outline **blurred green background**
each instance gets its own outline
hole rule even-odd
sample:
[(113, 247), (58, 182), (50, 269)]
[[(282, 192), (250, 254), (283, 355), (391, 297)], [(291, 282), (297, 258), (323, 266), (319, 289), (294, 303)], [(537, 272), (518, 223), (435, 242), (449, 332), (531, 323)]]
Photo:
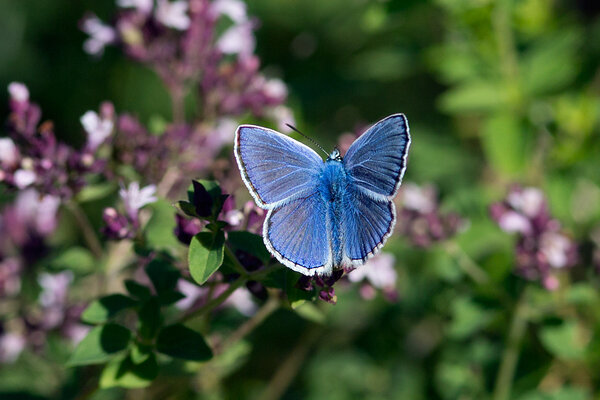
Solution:
[[(599, 398), (600, 301), (597, 276), (586, 252), (561, 291), (550, 293), (513, 275), (513, 238), (501, 232), (488, 216), (487, 206), (503, 196), (511, 182), (542, 187), (547, 194), (552, 212), (585, 250), (594, 246), (590, 236), (600, 218), (600, 142), (598, 138), (600, 115), (600, 7), (596, 1), (520, 0), (440, 0), (424, 1), (308, 0), (302, 1), (254, 0), (248, 3), (249, 13), (258, 18), (257, 51), (267, 75), (279, 77), (288, 85), (299, 128), (330, 148), (341, 134), (400, 111), (408, 115), (413, 140), (406, 180), (436, 184), (444, 210), (456, 211), (469, 220), (469, 227), (451, 242), (462, 250), (442, 243), (424, 250), (412, 248), (403, 238), (393, 238), (385, 249), (397, 257), (399, 301), (392, 305), (380, 297), (368, 302), (360, 298), (356, 290), (338, 289), (338, 304), (304, 317), (282, 310), (272, 316), (218, 365), (201, 370), (190, 384), (172, 387), (177, 378), (162, 380), (145, 391), (131, 391), (127, 398), (196, 398), (377, 399), (491, 399), (498, 384), (498, 368), (512, 329), (518, 299), (529, 284), (527, 321), (511, 398), (526, 400)], [(78, 117), (104, 100), (114, 101), (117, 112), (131, 111), (147, 122), (156, 115), (170, 118), (170, 102), (158, 78), (150, 71), (125, 59), (117, 50), (109, 48), (101, 59), (93, 59), (81, 50), (85, 35), (79, 31), (78, 21), (90, 9), (106, 21), (116, 9), (112, 1), (30, 0), (0, 0), (0, 88), (12, 81), (24, 81), (48, 118), (56, 122), (58, 136), (72, 143), (84, 142)], [(54, 393), (71, 399), (78, 375), (60, 370), (57, 375), (34, 362), (28, 367), (37, 378), (0, 370), (0, 388), (40, 386), (38, 393)], [(462, 268), (463, 255), (478, 263), (490, 280), (475, 283)], [(241, 315), (225, 312), (214, 323), (225, 328), (241, 324)], [(124, 398), (126, 392), (117, 389), (95, 393), (94, 399)], [(7, 110), (7, 95), (3, 95), (2, 110)]]

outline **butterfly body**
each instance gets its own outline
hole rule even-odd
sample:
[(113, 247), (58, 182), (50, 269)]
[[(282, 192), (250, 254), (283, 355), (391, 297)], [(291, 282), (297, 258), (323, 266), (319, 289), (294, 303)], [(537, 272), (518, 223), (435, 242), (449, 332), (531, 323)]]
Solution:
[(343, 159), (336, 148), (325, 161), (310, 148), (284, 135), (266, 128), (248, 125), (240, 126), (236, 132), (235, 153), (243, 180), (258, 205), (268, 211), (263, 228), (263, 237), (266, 247), (283, 264), (306, 275), (327, 275), (337, 268), (362, 264), (380, 249), (393, 231), (396, 217), (394, 205), (391, 201), (398, 189), (405, 169), (410, 140), (406, 118), (401, 114), (395, 114), (377, 123), (353, 143)]
[(326, 222), (328, 227), (331, 246), (332, 257), (334, 266), (341, 265), (343, 258), (343, 234), (344, 230), (343, 223), (343, 211), (348, 205), (347, 189), (349, 184), (349, 178), (341, 161), (329, 158), (324, 164), (323, 170), (319, 178), (319, 193), (323, 202), (326, 204), (327, 214), (327, 218)]

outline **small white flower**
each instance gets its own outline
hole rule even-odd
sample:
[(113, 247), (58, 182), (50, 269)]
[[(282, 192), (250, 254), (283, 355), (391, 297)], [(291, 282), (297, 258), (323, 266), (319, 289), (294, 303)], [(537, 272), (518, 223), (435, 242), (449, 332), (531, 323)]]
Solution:
[(274, 98), (283, 99), (287, 96), (288, 92), (287, 87), (283, 81), (279, 79), (269, 79), (265, 84), (263, 88), (265, 94), (269, 97)]
[(234, 25), (224, 32), (217, 41), (216, 46), (223, 54), (238, 54), (242, 56), (247, 56), (253, 54), (256, 44), (253, 32), (253, 24), (250, 20), (249, 21)]
[(517, 191), (510, 193), (507, 199), (508, 203), (516, 210), (521, 212), (529, 217), (534, 217), (538, 215), (545, 201), (544, 195), (542, 191), (536, 188), (526, 188), (521, 191)]
[(152, 0), (117, 0), (117, 5), (122, 8), (136, 8), (140, 12), (145, 14), (149, 14), (152, 10), (154, 5)]
[(244, 22), (248, 20), (247, 13), (246, 5), (243, 1), (237, 0), (215, 0), (211, 5), (211, 10), (216, 16), (225, 15), (229, 17), (232, 21), (238, 24)]
[(115, 41), (117, 37), (116, 31), (110, 26), (102, 22), (97, 16), (94, 15), (87, 18), (83, 23), (82, 30), (91, 36), (84, 42), (83, 47), (85, 52), (91, 55), (100, 55), (104, 52), (104, 48)]
[(13, 178), (15, 184), (19, 189), (23, 189), (35, 182), (37, 177), (34, 171), (22, 169), (20, 169), (14, 172)]
[(564, 268), (569, 263), (568, 252), (572, 244), (569, 238), (559, 233), (553, 232), (544, 232), (540, 240), (540, 250), (550, 265), (555, 268)]
[(426, 214), (434, 210), (436, 206), (435, 197), (435, 190), (430, 186), (424, 186), (422, 187), (414, 183), (408, 182), (403, 185), (401, 195), (403, 207), (410, 210), (416, 211), (423, 214)]
[(238, 288), (228, 298), (225, 303), (234, 307), (242, 314), (249, 317), (255, 314), (258, 308), (255, 302), (253, 301), (251, 293), (245, 288)]
[(92, 151), (97, 149), (112, 133), (114, 125), (113, 121), (110, 119), (101, 118), (95, 111), (88, 111), (79, 119), (87, 134), (87, 142), (88, 146)]
[(0, 362), (7, 363), (11, 363), (17, 360), (18, 357), (25, 347), (26, 341), (24, 336), (19, 334), (9, 332), (0, 336)]
[(0, 138), (0, 164), (2, 167), (9, 168), (15, 166), (18, 162), (20, 155), (18, 150), (13, 141), (9, 138)]
[(8, 85), (8, 91), (12, 100), (22, 103), (29, 101), (29, 91), (25, 84), (18, 82), (13, 82)]
[(39, 302), (42, 306), (47, 308), (61, 305), (65, 303), (67, 295), (67, 290), (73, 279), (73, 273), (70, 271), (65, 271), (57, 274), (41, 273), (38, 277), (38, 283), (42, 289), (39, 298)]
[(394, 268), (395, 262), (395, 258), (392, 254), (386, 253), (380, 253), (380, 254), (372, 258), (365, 265), (359, 267), (348, 274), (349, 281), (358, 282), (365, 280), (369, 281), (372, 286), (381, 289), (394, 288), (397, 280), (397, 273)]
[(156, 189), (156, 185), (149, 185), (141, 189), (138, 182), (132, 182), (126, 190), (123, 186), (119, 193), (124, 203), (126, 211), (131, 218), (136, 218), (139, 210), (146, 205), (157, 201), (157, 197), (155, 197)]
[(511, 211), (507, 211), (499, 217), (498, 223), (501, 229), (509, 233), (517, 232), (525, 234), (531, 232), (532, 226), (530, 220), (521, 214), (517, 212)]
[(56, 227), (57, 221), (57, 214), (60, 204), (60, 200), (57, 196), (49, 195), (40, 196), (38, 191), (30, 188), (19, 193), (15, 202), (15, 207), (18, 217), (34, 228), (42, 235), (46, 235), (52, 233)]
[(171, 2), (168, 0), (158, 0), (157, 7), (155, 13), (155, 18), (165, 26), (180, 30), (186, 30), (189, 26), (191, 22), (189, 16), (187, 15), (188, 7), (188, 3), (182, 0)]

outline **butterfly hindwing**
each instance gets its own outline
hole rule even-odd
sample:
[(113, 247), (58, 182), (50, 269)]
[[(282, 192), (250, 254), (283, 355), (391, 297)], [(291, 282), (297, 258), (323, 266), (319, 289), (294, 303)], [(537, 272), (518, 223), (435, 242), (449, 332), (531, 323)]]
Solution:
[(317, 191), (309, 195), (293, 200), (282, 206), (269, 211), (263, 228), (263, 235), (266, 245), (279, 261), (290, 268), (306, 275), (327, 274), (331, 272), (331, 253), (326, 215), (327, 211), (326, 203)]
[(310, 148), (284, 135), (269, 129), (250, 125), (241, 125), (236, 132), (235, 145), (235, 154), (244, 181), (258, 204), (263, 208), (270, 209), (287, 202), (304, 194), (313, 192), (317, 185), (318, 176), (323, 164), (322, 158)]
[(346, 201), (347, 207), (344, 208), (342, 221), (345, 230), (344, 239), (344, 250), (345, 258), (353, 265), (361, 264), (378, 250), (382, 246), (393, 231), (396, 217), (394, 204), (388, 200), (373, 199), (373, 197), (366, 194), (361, 190), (349, 186), (346, 196)]
[(346, 170), (360, 190), (366, 191), (371, 197), (384, 198), (391, 198), (396, 194), (406, 167), (406, 159), (410, 143), (410, 138), (408, 124), (406, 118), (403, 114), (394, 114), (376, 123), (350, 146), (343, 160)]

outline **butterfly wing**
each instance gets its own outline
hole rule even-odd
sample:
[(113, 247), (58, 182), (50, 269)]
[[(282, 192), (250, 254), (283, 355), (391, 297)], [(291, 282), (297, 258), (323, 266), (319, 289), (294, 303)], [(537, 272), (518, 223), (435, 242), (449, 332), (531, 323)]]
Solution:
[(396, 219), (394, 203), (388, 200), (376, 199), (356, 187), (349, 186), (346, 195), (346, 206), (342, 212), (342, 219), (345, 230), (344, 245), (345, 264), (358, 265), (362, 264), (382, 247), (393, 231)]
[(332, 266), (326, 214), (326, 204), (318, 192), (319, 175), (324, 165), (321, 157), (308, 147), (290, 138), (272, 130), (256, 126), (244, 125), (237, 129), (235, 141), (235, 154), (244, 182), (259, 206), (269, 210), (263, 226), (263, 239), (270, 252), (283, 264), (292, 269), (307, 275), (330, 273)]
[(319, 192), (315, 191), (310, 195), (303, 197), (297, 198), (280, 207), (269, 210), (263, 228), (263, 236), (265, 244), (272, 254), (284, 265), (305, 275), (330, 274), (332, 269), (332, 261), (329, 236), (329, 228), (327, 224), (327, 207)]
[(311, 194), (316, 188), (319, 174), (323, 166), (323, 162), (320, 156), (310, 148), (284, 135), (269, 129), (251, 125), (243, 125), (237, 128), (234, 148), (236, 157), (244, 182), (259, 206), (266, 209), (273, 209), (301, 196)]
[(373, 198), (384, 199), (391, 199), (396, 193), (400, 185), (406, 166), (406, 160), (410, 143), (409, 127), (406, 117), (402, 114), (394, 114), (376, 123), (355, 141), (348, 150), (343, 160), (346, 171), (353, 179), (355, 186)]

